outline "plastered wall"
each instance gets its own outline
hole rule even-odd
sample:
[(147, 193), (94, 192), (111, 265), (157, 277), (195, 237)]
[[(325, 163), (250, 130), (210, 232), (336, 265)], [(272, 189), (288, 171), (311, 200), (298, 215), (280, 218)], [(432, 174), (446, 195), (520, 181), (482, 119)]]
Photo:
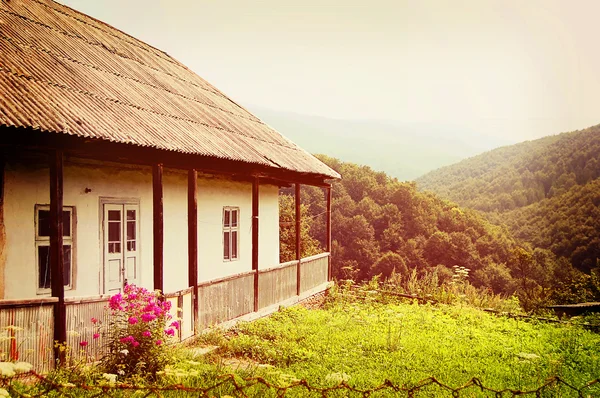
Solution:
[[(140, 276), (141, 285), (152, 289), (153, 283), (152, 258), (153, 254), (152, 215), (152, 173), (150, 167), (133, 167), (67, 158), (64, 165), (64, 206), (76, 206), (74, 288), (66, 291), (66, 296), (88, 296), (103, 294), (102, 238), (100, 202), (102, 198), (122, 198), (139, 200)], [(201, 175), (198, 179), (198, 246), (199, 282), (206, 281), (251, 270), (251, 184)], [(4, 252), (6, 256), (4, 267), (5, 290), (4, 297), (11, 299), (44, 297), (37, 293), (34, 220), (36, 204), (49, 204), (49, 170), (44, 161), (17, 159), (7, 160), (5, 168), (4, 226), (6, 235)], [(187, 175), (184, 171), (165, 169), (163, 174), (164, 232), (164, 287), (167, 293), (188, 287), (187, 208)], [(279, 263), (278, 186), (260, 186), (259, 268), (269, 268)], [(235, 206), (240, 208), (240, 227), (239, 260), (223, 262), (222, 206)]]

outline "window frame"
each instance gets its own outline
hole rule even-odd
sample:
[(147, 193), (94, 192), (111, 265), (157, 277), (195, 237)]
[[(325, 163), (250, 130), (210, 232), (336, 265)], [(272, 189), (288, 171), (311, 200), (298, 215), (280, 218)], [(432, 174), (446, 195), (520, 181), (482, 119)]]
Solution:
[[(239, 253), (240, 251), (239, 247), (240, 233), (240, 208), (237, 206), (224, 206), (222, 214), (222, 229), (223, 261), (226, 262), (238, 261), (240, 257)], [(236, 225), (234, 226), (232, 222), (234, 211), (236, 214)], [(229, 212), (229, 225), (226, 224), (226, 213)], [(234, 231), (236, 236), (235, 243), (235, 251), (234, 253), (233, 236)], [(228, 242), (228, 246), (226, 246), (226, 234), (229, 234)], [(228, 253), (225, 252), (228, 247)]]
[[(36, 294), (40, 295), (51, 294), (51, 288), (44, 288), (40, 287), (40, 270), (39, 247), (50, 247), (50, 236), (39, 236), (39, 219), (40, 211), (50, 211), (50, 205), (36, 204), (34, 212), (34, 219), (35, 265), (35, 273), (36, 277), (35, 281), (36, 287)], [(70, 262), (69, 283), (64, 285), (64, 290), (71, 290), (75, 289), (75, 285), (74, 281), (76, 273), (75, 274), (76, 256), (76, 229), (76, 210), (75, 206), (63, 206), (63, 212), (70, 212), (70, 236), (65, 236), (63, 231), (63, 246), (70, 246), (71, 250)]]

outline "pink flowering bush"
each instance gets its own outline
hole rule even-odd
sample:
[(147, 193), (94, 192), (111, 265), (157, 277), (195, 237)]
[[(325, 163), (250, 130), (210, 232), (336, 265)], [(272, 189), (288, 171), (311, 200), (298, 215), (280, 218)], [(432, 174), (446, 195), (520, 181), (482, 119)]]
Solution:
[[(169, 312), (171, 305), (170, 301), (162, 300), (159, 292), (152, 292), (134, 285), (126, 285), (123, 292), (113, 295), (110, 299), (108, 306), (112, 314), (110, 324), (101, 333), (94, 333), (94, 339), (102, 338), (102, 343), (106, 349), (106, 353), (101, 360), (103, 372), (120, 375), (124, 378), (140, 375), (154, 377), (158, 371), (162, 371), (170, 361), (168, 353), (168, 342), (173, 339), (179, 326), (178, 321), (172, 321)], [(92, 320), (100, 332), (100, 325)]]

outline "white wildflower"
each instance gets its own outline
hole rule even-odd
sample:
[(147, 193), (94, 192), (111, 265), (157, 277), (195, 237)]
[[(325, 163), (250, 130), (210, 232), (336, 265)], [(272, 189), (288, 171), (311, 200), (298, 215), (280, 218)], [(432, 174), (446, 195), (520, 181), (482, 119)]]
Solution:
[(103, 373), (102, 377), (108, 381), (110, 383), (116, 383), (117, 377), (117, 375), (115, 374), (107, 373)]
[(16, 362), (13, 366), (14, 371), (17, 373), (25, 373), (31, 371), (33, 367), (33, 365), (27, 362)]
[(10, 362), (0, 362), (0, 375), (6, 377), (11, 377), (15, 375), (14, 366), (14, 364)]
[(129, 351), (126, 349), (124, 349), (120, 351), (119, 352), (124, 355), (128, 355)]

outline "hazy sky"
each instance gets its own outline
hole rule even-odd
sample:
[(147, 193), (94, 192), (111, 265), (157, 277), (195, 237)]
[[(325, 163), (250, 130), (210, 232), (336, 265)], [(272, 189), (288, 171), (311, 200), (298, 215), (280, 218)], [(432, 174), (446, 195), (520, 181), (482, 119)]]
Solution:
[(64, 4), (104, 21), (172, 55), (241, 104), (343, 119), (383, 119), (411, 123), (431, 123), (461, 126), (491, 136), (501, 136), (516, 141), (577, 129), (600, 123), (600, 59), (598, 25), (600, 1), (565, 0), (437, 1), (323, 0), (211, 1), (111, 0), (59, 0)]

